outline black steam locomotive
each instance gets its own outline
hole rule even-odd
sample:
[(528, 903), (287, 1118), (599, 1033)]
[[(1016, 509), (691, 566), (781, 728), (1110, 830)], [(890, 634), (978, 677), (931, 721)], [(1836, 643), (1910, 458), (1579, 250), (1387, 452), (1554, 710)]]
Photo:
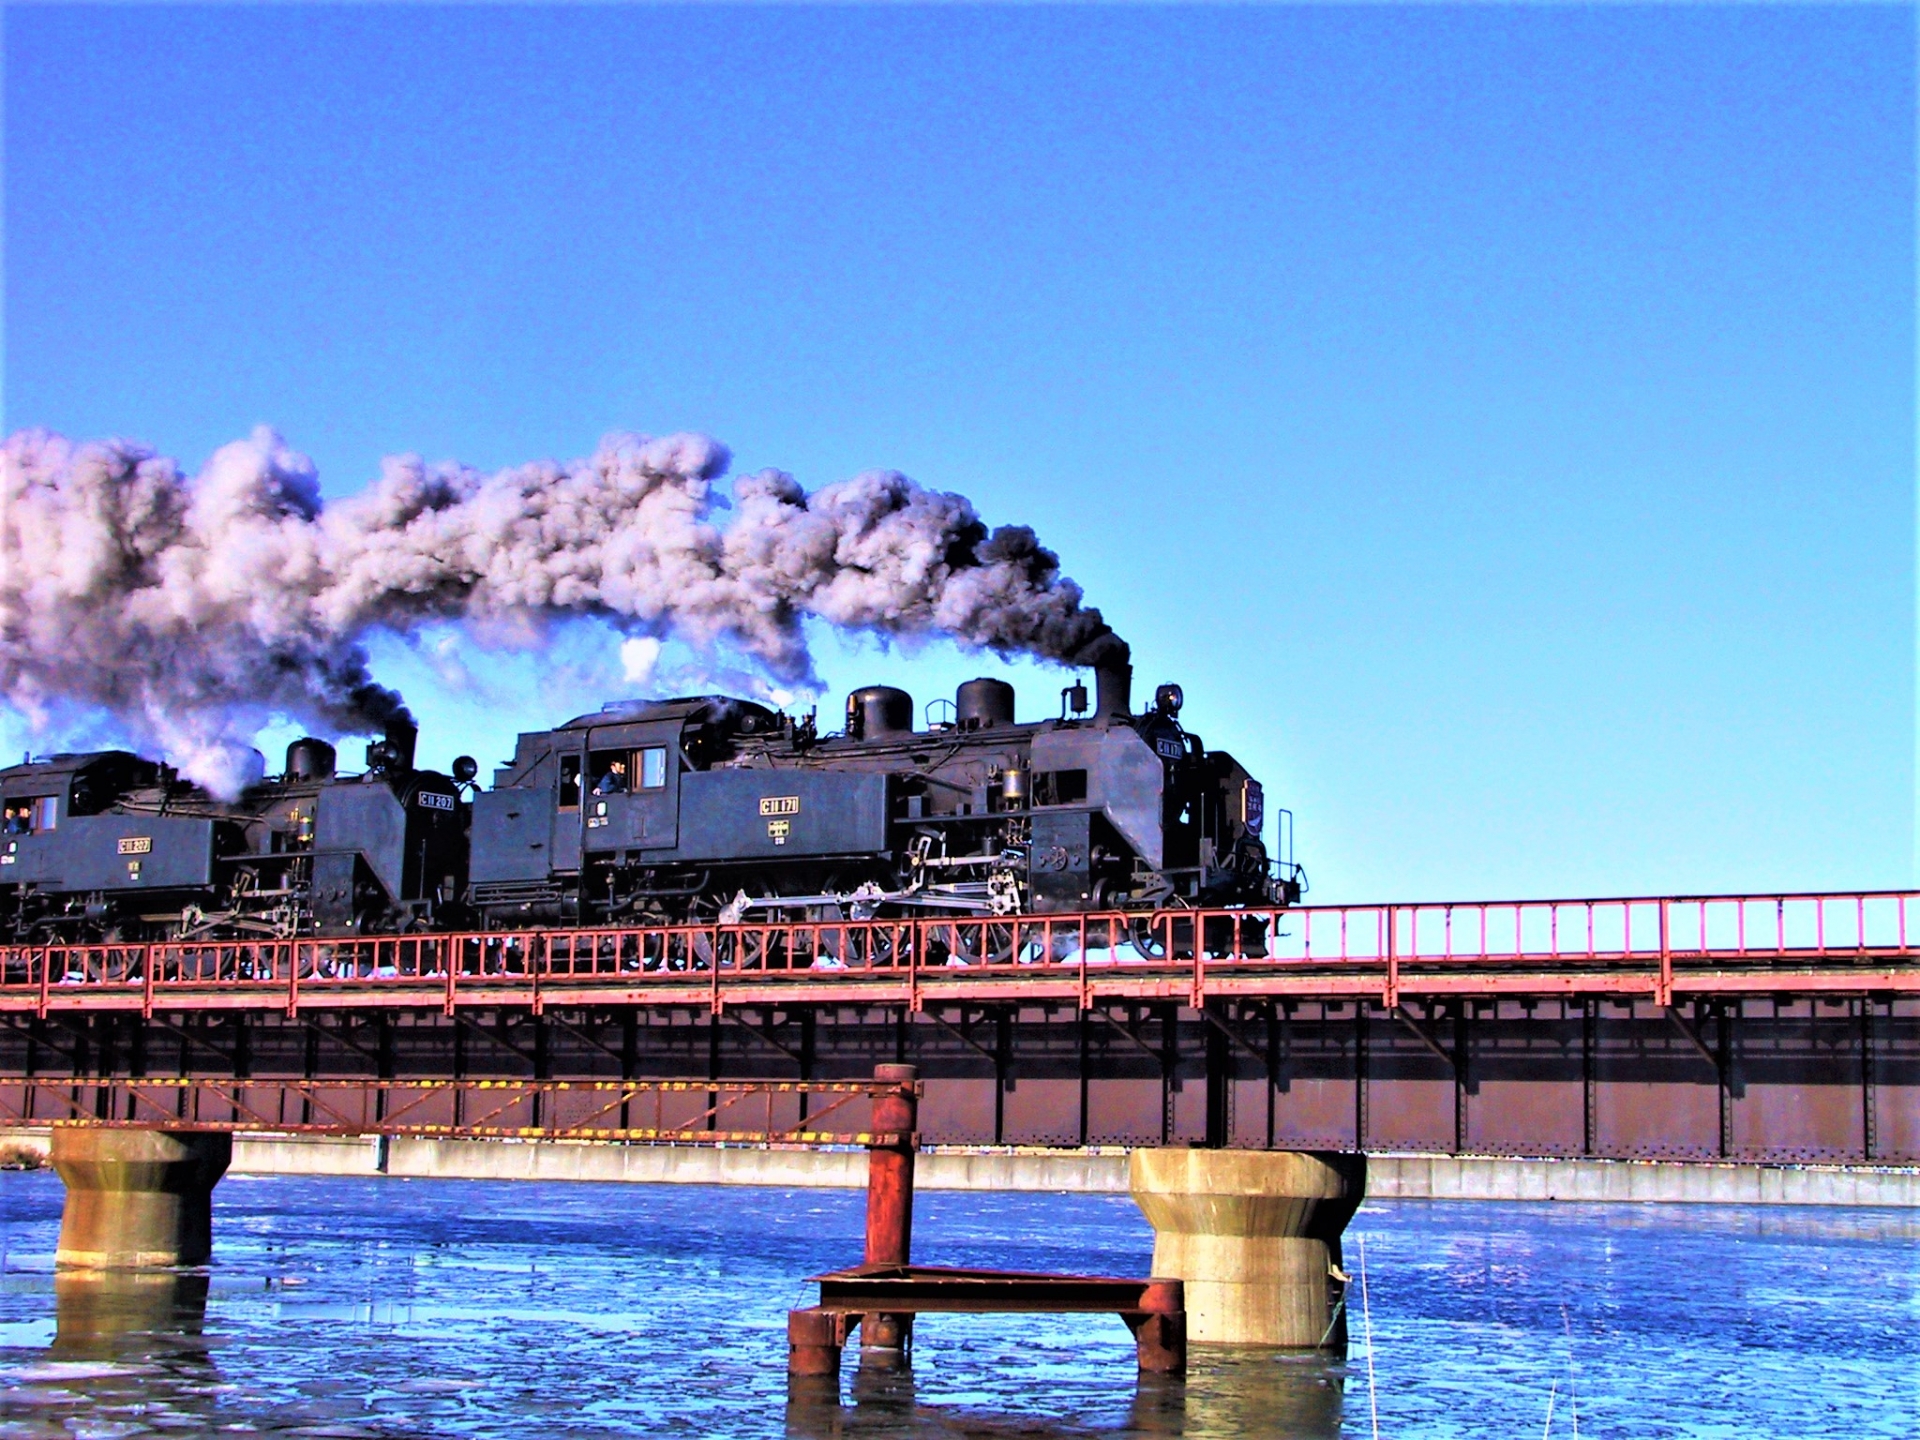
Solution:
[(337, 933), (433, 928), (966, 915), (1292, 903), (1304, 887), (1299, 868), (1265, 848), (1262, 787), (1240, 765), (1181, 727), (1179, 686), (1161, 686), (1149, 711), (1132, 714), (1127, 670), (1099, 671), (1095, 702), (1080, 684), (1063, 691), (1060, 719), (1017, 724), (1012, 686), (993, 678), (969, 681), (918, 729), (907, 693), (876, 685), (852, 693), (842, 734), (744, 700), (713, 696), (620, 704), (520, 738), (514, 758), (479, 792), (474, 761), (461, 756), (449, 776), (412, 769), (413, 732), (403, 727), (371, 747), (364, 776), (335, 775), (333, 747), (311, 739), (290, 746), (285, 773), (222, 805), (158, 765), (122, 752), (61, 756), (0, 771), (7, 826), (0, 848), (0, 934), (18, 938)]
[(413, 769), (413, 728), (400, 724), (368, 748), (365, 774), (340, 777), (333, 745), (308, 737), (289, 746), (284, 775), (246, 789), (236, 801), (222, 801), (180, 778), (170, 767), (121, 751), (57, 755), (0, 770), (0, 938), (27, 941), (272, 936), (397, 930), (441, 923), (456, 917), (466, 869), (469, 808), (454, 777)]
[(516, 756), (475, 799), (469, 904), (488, 924), (595, 923), (708, 916), (727, 922), (785, 914), (844, 919), (903, 913), (996, 915), (1164, 906), (1286, 903), (1299, 895), (1299, 872), (1289, 864), (1277, 878), (1262, 840), (1263, 790), (1227, 753), (1209, 750), (1179, 723), (1180, 687), (1163, 685), (1147, 713), (1131, 715), (1126, 670), (1098, 671), (1098, 701), (1089, 708), (1085, 686), (1068, 687), (1059, 720), (1017, 724), (1013, 687), (993, 678), (964, 683), (948, 713), (916, 729), (911, 697), (893, 687), (866, 687), (849, 695), (844, 732), (834, 736), (750, 702), (714, 697), (619, 705), (519, 739)]

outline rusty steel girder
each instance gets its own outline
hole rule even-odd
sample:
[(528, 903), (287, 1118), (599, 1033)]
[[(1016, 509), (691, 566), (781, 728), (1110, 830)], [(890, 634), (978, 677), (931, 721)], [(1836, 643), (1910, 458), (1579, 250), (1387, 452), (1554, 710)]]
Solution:
[(1207, 1144), (1465, 1154), (1907, 1163), (1920, 1160), (1920, 894), (1878, 893), (1359, 906), (970, 920), (843, 922), (0, 949), (0, 1117), (27, 1124), (164, 1109), (154, 1078), (206, 1082), (197, 1113), (240, 1127), (254, 1114), (318, 1125), (353, 1087), (373, 1084), (383, 1098), (353, 1101), (385, 1116), (403, 1105), (425, 1134), (567, 1132), (640, 1141), (830, 1132), (817, 1094), (762, 1095), (752, 1124), (708, 1113), (706, 1093), (585, 1091), (582, 1083), (627, 1085), (646, 1077), (849, 1082), (890, 1061), (919, 1064), (926, 1085), (921, 1128), (929, 1144), (1049, 1146)]

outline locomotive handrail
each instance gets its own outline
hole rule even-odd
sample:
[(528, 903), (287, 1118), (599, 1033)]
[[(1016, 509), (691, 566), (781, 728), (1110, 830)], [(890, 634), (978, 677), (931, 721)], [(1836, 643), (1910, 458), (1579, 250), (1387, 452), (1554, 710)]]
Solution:
[(525, 1003), (541, 1009), (550, 994), (698, 992), (717, 1010), (742, 988), (885, 980), (902, 986), (911, 1004), (963, 980), (996, 976), (1068, 982), (1085, 1004), (1096, 985), (1118, 976), (1154, 977), (1167, 997), (1197, 999), (1232, 977), (1302, 975), (1372, 977), (1390, 1006), (1412, 976), (1434, 977), (1469, 967), (1540, 972), (1556, 984), (1597, 989), (1596, 976), (1639, 982), (1665, 1004), (1689, 971), (1707, 965), (1766, 967), (1913, 963), (1920, 891), (1855, 891), (1735, 895), (1403, 903), (855, 920), (800, 920), (392, 934), (33, 944), (0, 947), (0, 1006), (37, 1009), (170, 1005), (211, 994), (254, 995), (294, 1010), (333, 997), (426, 996), (426, 1003)]

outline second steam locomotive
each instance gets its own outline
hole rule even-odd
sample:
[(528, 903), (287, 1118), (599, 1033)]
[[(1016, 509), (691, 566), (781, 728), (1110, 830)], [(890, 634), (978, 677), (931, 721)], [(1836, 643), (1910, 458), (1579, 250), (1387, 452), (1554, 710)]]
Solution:
[(1276, 812), (1280, 857), (1266, 848), (1263, 787), (1235, 761), (1182, 726), (1180, 687), (1161, 685), (1150, 708), (1134, 713), (1127, 668), (1100, 669), (1093, 698), (1077, 683), (1063, 692), (1059, 718), (1019, 723), (1010, 684), (972, 679), (916, 726), (912, 698), (893, 687), (870, 686), (851, 693), (839, 734), (746, 700), (717, 696), (623, 703), (526, 735), (483, 791), (466, 756), (446, 775), (414, 769), (410, 727), (370, 746), (365, 774), (338, 775), (331, 745), (307, 739), (290, 746), (285, 772), (223, 802), (155, 763), (120, 751), (55, 756), (0, 770), (0, 934), (19, 941), (364, 933), (400, 930), (963, 915), (1292, 904), (1305, 882), (1286, 851), (1288, 815)]

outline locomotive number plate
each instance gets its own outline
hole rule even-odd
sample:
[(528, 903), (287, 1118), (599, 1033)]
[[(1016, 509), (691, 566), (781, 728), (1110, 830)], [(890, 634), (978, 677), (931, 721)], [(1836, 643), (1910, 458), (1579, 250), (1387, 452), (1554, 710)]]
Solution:
[(120, 838), (117, 843), (118, 853), (122, 855), (135, 855), (152, 853), (152, 838), (145, 836)]
[(450, 812), (456, 809), (456, 802), (452, 796), (436, 792), (420, 791), (417, 797), (417, 802), (421, 807)]
[(789, 816), (800, 814), (800, 798), (796, 796), (783, 796), (781, 797), (764, 797), (759, 800), (759, 812), (762, 817)]
[(1160, 756), (1167, 759), (1176, 760), (1181, 759), (1184, 753), (1183, 748), (1178, 740), (1167, 738), (1156, 739), (1156, 748)]

